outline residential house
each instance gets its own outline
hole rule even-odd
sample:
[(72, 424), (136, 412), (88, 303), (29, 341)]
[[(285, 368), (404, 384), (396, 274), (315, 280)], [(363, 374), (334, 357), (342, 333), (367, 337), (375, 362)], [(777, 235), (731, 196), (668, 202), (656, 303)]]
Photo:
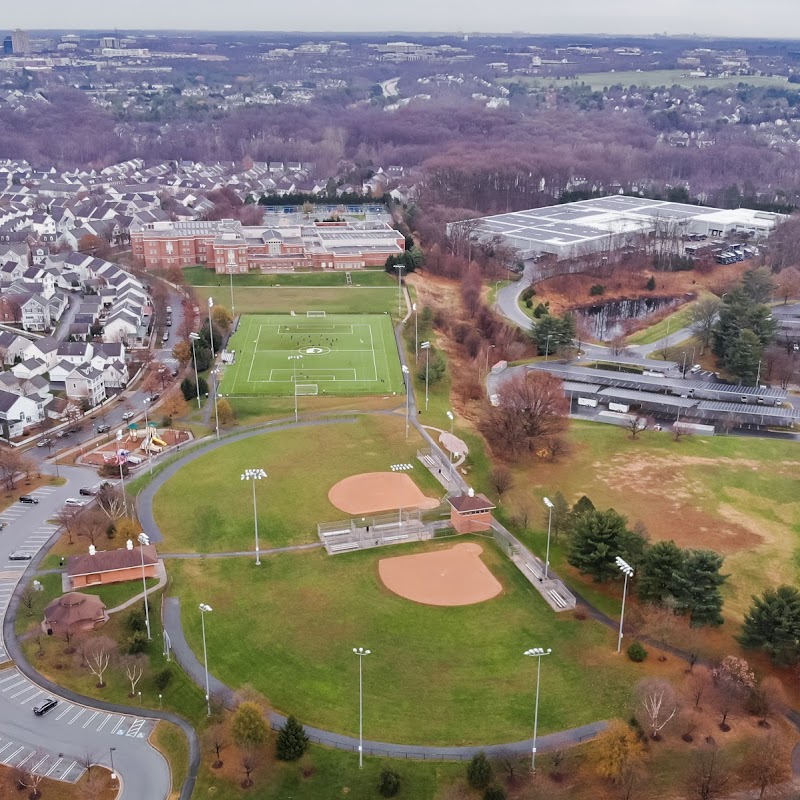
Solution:
[(13, 333), (9, 331), (0, 331), (0, 358), (4, 364), (9, 365), (13, 364), (18, 360), (23, 360), (23, 354), (30, 343), (30, 340), (18, 334)]
[(103, 373), (89, 364), (86, 364), (76, 368), (68, 375), (65, 383), (67, 398), (92, 407), (99, 405), (106, 397), (105, 385)]
[(11, 439), (22, 436), (26, 428), (38, 423), (42, 420), (43, 416), (36, 401), (29, 397), (21, 396), (5, 390), (0, 390), (0, 429), (4, 438)]

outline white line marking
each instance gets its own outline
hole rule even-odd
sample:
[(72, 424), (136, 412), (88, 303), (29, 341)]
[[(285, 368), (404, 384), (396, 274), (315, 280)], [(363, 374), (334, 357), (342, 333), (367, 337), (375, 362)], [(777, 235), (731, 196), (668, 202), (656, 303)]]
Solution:
[(20, 700), (20, 704), (24, 705), (33, 700), (42, 694), (44, 693), (41, 689), (34, 694), (28, 697), (21, 701)]
[(31, 751), (26, 757), (16, 764), (17, 767), (21, 767), (34, 755), (35, 751)]
[(62, 781), (67, 781), (67, 776), (76, 765), (77, 761), (73, 761), (71, 764), (62, 775), (60, 779)]
[(71, 725), (75, 722), (84, 714), (86, 710), (85, 708), (81, 708), (77, 714), (67, 723)]
[(95, 718), (100, 713), (99, 711), (95, 711), (92, 715), (92, 716), (87, 719), (84, 723), (82, 727), (85, 729)]
[(64, 709), (61, 712), (56, 718), (57, 721), (67, 714), (75, 707), (67, 704)]
[(112, 734), (115, 734), (120, 726), (124, 721), (125, 717), (120, 717), (118, 721), (111, 731)]
[(34, 774), (50, 757), (49, 755), (45, 755), (31, 770)]
[(12, 742), (9, 742), (6, 744), (1, 748), (0, 749), (0, 754), (1, 754), (8, 748), (12, 746)]
[(107, 724), (112, 717), (113, 716), (112, 714), (108, 714), (106, 718), (100, 725), (97, 729), (98, 732), (102, 731), (103, 727)]
[(14, 688), (24, 682), (25, 681), (18, 681), (18, 682), (9, 686), (2, 690), (4, 692), (8, 691)]
[(62, 761), (63, 759), (59, 756), (55, 762), (45, 774), (45, 777), (49, 777), (56, 769)]
[(4, 759), (3, 759), (2, 763), (7, 764), (9, 764), (12, 759), (21, 752), (24, 748), (21, 746), (15, 751)]

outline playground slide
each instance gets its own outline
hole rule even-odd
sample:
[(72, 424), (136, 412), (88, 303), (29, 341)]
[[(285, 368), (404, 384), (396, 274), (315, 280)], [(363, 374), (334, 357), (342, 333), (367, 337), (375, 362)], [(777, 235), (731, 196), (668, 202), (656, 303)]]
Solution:
[(151, 442), (152, 440), (152, 443), (157, 445), (163, 448), (163, 447), (167, 447), (167, 443), (161, 439), (157, 437), (153, 436)]

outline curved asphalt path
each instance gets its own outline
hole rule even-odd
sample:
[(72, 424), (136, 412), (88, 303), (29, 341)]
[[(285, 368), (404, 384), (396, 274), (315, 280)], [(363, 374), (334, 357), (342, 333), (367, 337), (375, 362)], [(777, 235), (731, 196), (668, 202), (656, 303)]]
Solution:
[[(181, 800), (187, 800), (191, 797), (200, 760), (199, 740), (193, 728), (182, 718), (171, 713), (115, 704), (84, 696), (66, 689), (41, 676), (27, 661), (17, 639), (14, 622), (20, 606), (20, 596), (48, 551), (49, 541), (29, 563), (13, 592), (3, 619), (3, 637), (7, 651), (19, 672), (47, 692), (93, 710), (172, 722), (182, 729), (189, 743), (189, 772), (180, 794)], [(148, 744), (140, 747), (117, 747), (114, 766), (122, 778), (122, 800), (166, 800), (171, 792), (170, 770), (166, 760), (157, 749)], [(73, 748), (99, 753), (98, 763), (110, 767), (108, 747), (99, 748), (97, 737), (90, 732), (77, 729), (69, 732)], [(83, 485), (97, 480), (94, 471), (69, 466), (60, 470), (68, 483), (60, 489), (66, 490), (71, 481)], [(42, 746), (47, 747), (47, 727), (43, 733), (41, 729), (33, 735), (41, 737)], [(102, 744), (114, 743), (109, 739)], [(56, 532), (50, 541), (60, 534)]]

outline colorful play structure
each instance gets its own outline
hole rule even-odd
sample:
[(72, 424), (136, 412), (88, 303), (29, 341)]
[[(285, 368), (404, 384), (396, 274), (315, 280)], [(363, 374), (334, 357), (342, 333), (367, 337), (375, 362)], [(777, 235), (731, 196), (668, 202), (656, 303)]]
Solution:
[[(135, 443), (143, 453), (159, 453), (168, 446), (166, 442), (159, 437), (156, 422), (150, 422), (144, 430), (140, 430), (136, 423), (129, 424), (127, 441)], [(132, 449), (136, 449), (135, 445)]]

